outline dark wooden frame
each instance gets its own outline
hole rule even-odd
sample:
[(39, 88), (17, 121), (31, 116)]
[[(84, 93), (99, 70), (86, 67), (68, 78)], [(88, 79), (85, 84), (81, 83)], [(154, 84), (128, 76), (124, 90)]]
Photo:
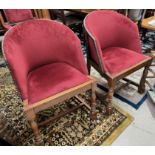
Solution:
[[(95, 39), (92, 34), (91, 34), (87, 28), (84, 20), (84, 26), (85, 41), (87, 49), (87, 67), (90, 74), (91, 66), (92, 66), (100, 73), (102, 77), (103, 77), (107, 80), (109, 89), (107, 94), (106, 97), (105, 102), (107, 106), (107, 111), (106, 109), (107, 115), (111, 115), (113, 111), (112, 100), (114, 92), (115, 85), (118, 80), (122, 79), (138, 87), (138, 92), (140, 93), (144, 93), (145, 89), (146, 75), (147, 77), (149, 66), (151, 65), (152, 59), (153, 58), (149, 57), (145, 60), (129, 68), (114, 76), (111, 76), (111, 75), (107, 73), (107, 74), (103, 72), (101, 61), (99, 55), (98, 48), (97, 48)], [(136, 83), (130, 80), (125, 78), (125, 77), (134, 72), (138, 70), (144, 67), (145, 67), (144, 71), (139, 84)], [(94, 46), (99, 64), (98, 64), (91, 58), (89, 44), (88, 39), (91, 39), (94, 44)]]

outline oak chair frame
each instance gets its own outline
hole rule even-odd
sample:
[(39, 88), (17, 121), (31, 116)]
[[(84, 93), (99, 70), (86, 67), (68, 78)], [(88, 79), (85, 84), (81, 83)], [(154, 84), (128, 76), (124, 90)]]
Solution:
[[(96, 119), (96, 96), (95, 92), (96, 88), (96, 80), (93, 78), (89, 76), (88, 75), (89, 80), (86, 82), (74, 87), (64, 91), (52, 96), (35, 103), (30, 105), (29, 103), (28, 105), (28, 100), (25, 100), (23, 101), (24, 105), (24, 112), (29, 123), (33, 131), (35, 138), (36, 145), (44, 145), (44, 143), (41, 137), (38, 126), (42, 126), (50, 122), (56, 121), (56, 120), (65, 115), (74, 111), (83, 106), (86, 106), (91, 112), (90, 111), (90, 116), (92, 120)], [(63, 112), (61, 112), (56, 116), (51, 117), (48, 119), (40, 123), (37, 123), (37, 115), (35, 115), (39, 112), (52, 107), (55, 105), (60, 103), (74, 96), (75, 96), (78, 101), (80, 101), (80, 103), (79, 105), (68, 110)], [(86, 91), (91, 89), (91, 105), (89, 105), (82, 99), (78, 96), (77, 95)]]
[[(98, 49), (96, 43), (96, 41), (92, 34), (89, 31), (86, 26), (85, 19), (84, 21), (83, 30), (85, 37), (85, 41), (87, 52), (87, 66), (89, 74), (90, 74), (91, 66), (93, 66), (100, 74), (103, 77), (107, 80), (108, 85), (109, 89), (107, 94), (105, 97), (105, 102), (107, 106), (106, 111), (107, 115), (111, 115), (113, 112), (113, 110), (112, 101), (115, 89), (116, 82), (122, 79), (125, 81), (138, 87), (138, 92), (142, 94), (145, 90), (145, 85), (146, 79), (148, 72), (149, 66), (151, 65), (152, 59), (151, 57), (147, 57), (149, 58), (145, 60), (123, 71), (118, 74), (114, 75), (116, 76), (111, 76), (111, 75), (107, 73), (103, 73), (102, 65), (100, 59)], [(139, 84), (126, 78), (125, 77), (134, 72), (144, 67), (145, 67)], [(94, 61), (90, 54), (89, 41), (90, 38), (93, 42), (95, 50), (97, 56), (98, 64)], [(104, 100), (104, 97), (103, 98)]]

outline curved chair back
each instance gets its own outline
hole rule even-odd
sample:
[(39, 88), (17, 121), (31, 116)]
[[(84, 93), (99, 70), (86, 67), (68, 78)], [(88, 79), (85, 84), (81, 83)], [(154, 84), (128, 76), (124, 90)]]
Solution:
[(32, 9), (4, 9), (4, 12), (8, 22), (13, 23), (21, 22), (27, 20), (32, 19), (33, 18), (33, 14), (31, 10)]
[(6, 59), (19, 88), (24, 100), (27, 96), (27, 79), (28, 73), (44, 65), (47, 65), (52, 63), (59, 62), (66, 63), (74, 67), (84, 74), (88, 74), (82, 53), (80, 42), (76, 35), (66, 26), (57, 22), (50, 20), (44, 20), (46, 19), (39, 20), (35, 20), (31, 20), (17, 25), (10, 29), (6, 34), (3, 41), (3, 52)]
[(88, 35), (88, 39), (91, 56), (96, 62), (97, 63), (99, 63), (99, 59), (102, 55), (102, 52), (104, 52), (104, 49), (111, 47), (119, 47), (128, 49), (141, 53), (141, 48), (138, 30), (137, 25), (125, 16), (113, 11), (110, 11), (101, 10), (97, 11), (94, 11), (86, 16), (84, 22), (84, 27)]

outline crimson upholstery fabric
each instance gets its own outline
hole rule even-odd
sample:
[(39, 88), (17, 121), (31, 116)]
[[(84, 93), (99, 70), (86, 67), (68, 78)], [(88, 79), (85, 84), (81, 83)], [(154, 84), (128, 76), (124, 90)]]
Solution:
[(102, 56), (101, 58), (104, 63), (104, 65), (108, 73), (113, 76), (119, 73), (120, 73), (126, 69), (131, 67), (136, 64), (137, 64), (146, 59), (147, 59), (147, 56), (144, 55), (137, 52), (135, 52), (131, 50), (123, 48), (115, 47), (110, 47), (112, 48), (107, 48), (102, 52)]
[(30, 19), (34, 18), (33, 17), (32, 11), (29, 9), (4, 9), (4, 12), (8, 21), (8, 22), (13, 23), (20, 22)]
[(89, 80), (88, 77), (81, 73), (80, 71), (73, 67), (65, 63), (61, 63), (59, 62), (57, 63), (53, 63), (49, 65), (46, 65), (37, 69), (36, 69), (29, 74), (28, 77), (28, 90), (29, 104), (35, 103), (43, 98), (47, 98), (49, 95), (53, 95), (68, 89), (78, 85), (85, 82)]
[[(134, 65), (145, 59), (147, 59), (148, 58), (142, 55), (140, 42), (138, 29), (136, 24), (134, 23), (129, 19), (125, 16), (113, 11), (110, 11), (100, 10), (98, 11), (94, 11), (86, 16), (84, 25), (88, 33), (94, 38), (99, 57), (100, 59), (102, 71), (109, 74), (113, 75), (117, 74), (125, 69)], [(90, 53), (95, 62), (98, 63), (97, 54), (93, 40), (89, 37)]]
[[(81, 48), (80, 42), (76, 35), (67, 27), (65, 25), (49, 20), (41, 19), (43, 20), (39, 20), (35, 19), (37, 20), (32, 20), (19, 24), (15, 26), (7, 32), (4, 38), (3, 43), (3, 52), (9, 65), (12, 72), (14, 78), (21, 93), (23, 99), (29, 99), (30, 103), (43, 99), (49, 96), (62, 91), (65, 89), (72, 87), (81, 83), (88, 80), (86, 75), (88, 74), (82, 53)], [(63, 79), (65, 81), (60, 81)], [(45, 88), (42, 87), (45, 86)]]

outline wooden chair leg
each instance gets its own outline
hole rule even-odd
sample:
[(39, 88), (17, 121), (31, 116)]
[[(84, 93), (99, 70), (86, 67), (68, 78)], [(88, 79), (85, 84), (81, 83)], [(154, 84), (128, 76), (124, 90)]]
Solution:
[(152, 62), (151, 60), (150, 62), (148, 62), (147, 66), (145, 66), (142, 76), (140, 82), (138, 89), (138, 92), (141, 94), (145, 92), (145, 88), (146, 78), (147, 77), (149, 68)]
[(95, 120), (97, 115), (95, 114), (97, 114), (96, 111), (96, 83), (95, 81), (92, 85), (92, 89), (91, 102), (91, 119), (94, 120)]
[(30, 125), (33, 131), (35, 138), (35, 145), (39, 146), (43, 146), (44, 144), (43, 140), (42, 139), (39, 131), (37, 122), (36, 121), (36, 115), (34, 111), (32, 110), (28, 110), (30, 111), (26, 112), (26, 115), (28, 119)]
[(113, 112), (113, 108), (112, 103), (114, 91), (114, 82), (110, 80), (108, 82), (109, 89), (107, 94), (106, 101), (107, 106), (106, 109), (106, 113), (107, 115), (111, 115)]
[(87, 60), (87, 67), (89, 75), (90, 75), (91, 69), (91, 65)]
[(39, 131), (38, 126), (35, 120), (31, 120), (30, 123), (32, 129), (35, 137), (35, 141), (37, 146), (41, 146), (44, 145), (44, 144)]

